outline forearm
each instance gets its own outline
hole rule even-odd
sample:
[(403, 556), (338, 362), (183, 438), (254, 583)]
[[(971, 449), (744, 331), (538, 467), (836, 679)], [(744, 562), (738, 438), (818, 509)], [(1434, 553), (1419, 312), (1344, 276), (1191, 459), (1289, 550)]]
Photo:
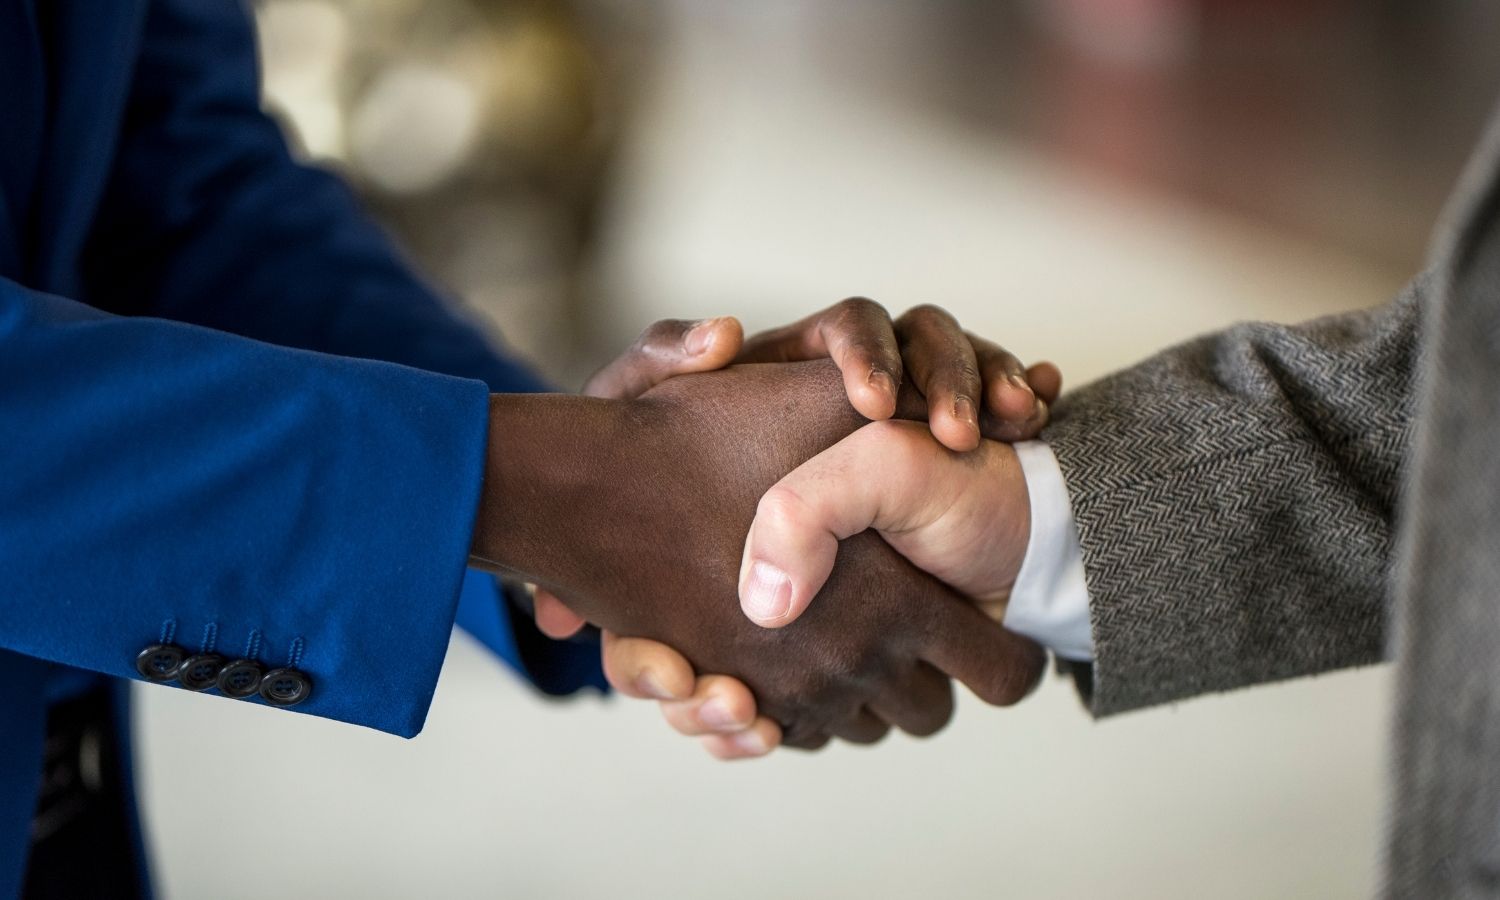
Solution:
[(250, 657), (267, 669), (290, 665), (308, 673), (317, 689), (298, 710), (408, 735), (420, 729), (448, 641), (478, 489), (484, 440), (485, 389), (481, 384), (395, 366), (296, 351), (159, 319), (117, 317), (0, 281), (0, 427), (8, 476), (0, 481), (0, 566), (8, 587), (0, 598), (0, 648), (112, 675), (138, 677), (134, 658), (147, 645), (173, 642), (188, 652)]
[(1194, 341), (1069, 396), (1046, 434), (1065, 476), (1083, 550), (1095, 647), (1095, 713), (1104, 714), (1237, 686), (1376, 661), (1383, 653), (1392, 522), (1408, 437), (1417, 327), (1426, 282), (1418, 280), (1388, 307), (1295, 326), (1249, 325)]

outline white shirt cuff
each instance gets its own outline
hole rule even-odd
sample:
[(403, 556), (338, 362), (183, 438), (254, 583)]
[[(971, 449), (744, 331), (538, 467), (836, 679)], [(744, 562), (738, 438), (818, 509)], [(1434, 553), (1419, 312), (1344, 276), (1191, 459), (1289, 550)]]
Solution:
[(1027, 550), (1003, 618), (1004, 626), (1041, 643), (1063, 659), (1092, 662), (1093, 650), (1087, 590), (1079, 540), (1063, 476), (1050, 446), (1038, 440), (1014, 444), (1030, 497), (1030, 536)]

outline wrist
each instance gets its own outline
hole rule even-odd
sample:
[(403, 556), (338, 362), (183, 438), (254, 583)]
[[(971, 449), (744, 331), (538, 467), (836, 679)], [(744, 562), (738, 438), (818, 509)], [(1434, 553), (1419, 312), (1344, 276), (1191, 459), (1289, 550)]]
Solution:
[(1004, 620), (1005, 627), (1032, 638), (1066, 659), (1085, 660), (1093, 658), (1088, 595), (1081, 550), (1066, 483), (1051, 448), (1042, 441), (1027, 441), (1015, 446), (1026, 483), (1030, 509), (1030, 543), (1014, 586)]
[(587, 524), (598, 520), (602, 497), (612, 485), (602, 471), (603, 453), (618, 451), (625, 434), (622, 402), (560, 394), (492, 394), (488, 410), (489, 426), (481, 491), (470, 545), (470, 564), (478, 568), (509, 574), (544, 585), (558, 583), (569, 571), (567, 560), (580, 541), (587, 541)]

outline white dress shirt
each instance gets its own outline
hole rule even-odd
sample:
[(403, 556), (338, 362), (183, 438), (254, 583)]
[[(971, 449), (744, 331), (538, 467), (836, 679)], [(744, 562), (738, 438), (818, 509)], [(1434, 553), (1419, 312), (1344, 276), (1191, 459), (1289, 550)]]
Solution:
[(1030, 536), (1027, 550), (1003, 618), (1003, 625), (1044, 645), (1061, 658), (1077, 661), (1092, 661), (1093, 653), (1088, 596), (1079, 540), (1063, 476), (1051, 448), (1039, 440), (1014, 444), (1026, 482), (1030, 500)]

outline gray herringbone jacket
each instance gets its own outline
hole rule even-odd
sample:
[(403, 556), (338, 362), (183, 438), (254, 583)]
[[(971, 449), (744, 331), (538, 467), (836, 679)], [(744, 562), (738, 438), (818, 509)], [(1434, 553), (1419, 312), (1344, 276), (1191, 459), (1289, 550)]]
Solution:
[(1389, 897), (1500, 896), (1500, 117), (1498, 112), (1450, 207), (1427, 269), (1390, 306), (1294, 326), (1244, 325), (1185, 344), (1068, 396), (1047, 433), (1067, 481), (1083, 549), (1096, 654), (1091, 703), (1100, 716), (1199, 694), (1393, 658), (1398, 668), (1386, 887)]

